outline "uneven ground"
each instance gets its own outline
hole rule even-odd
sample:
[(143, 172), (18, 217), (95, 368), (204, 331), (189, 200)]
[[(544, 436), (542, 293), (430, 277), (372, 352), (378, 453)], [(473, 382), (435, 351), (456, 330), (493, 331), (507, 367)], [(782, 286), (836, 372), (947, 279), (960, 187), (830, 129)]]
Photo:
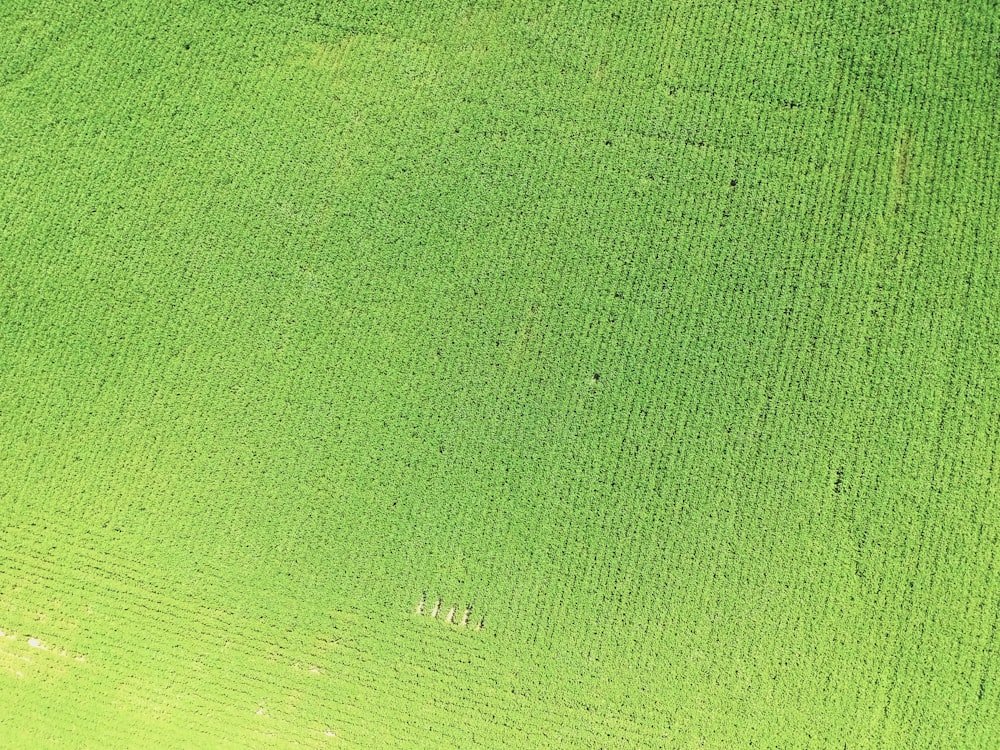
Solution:
[(1000, 734), (1000, 249), (1000, 24), (995, 3), (805, 3), (401, 1), (127, 3), (0, 0), (0, 747), (20, 748), (991, 748)]

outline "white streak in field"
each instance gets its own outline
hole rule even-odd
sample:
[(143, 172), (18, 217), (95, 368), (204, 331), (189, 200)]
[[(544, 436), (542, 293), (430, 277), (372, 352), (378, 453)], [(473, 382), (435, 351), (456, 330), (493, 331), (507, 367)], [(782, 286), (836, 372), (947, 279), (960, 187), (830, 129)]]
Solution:
[[(72, 655), (63, 648), (57, 648), (51, 647), (36, 637), (30, 637), (25, 640), (28, 647), (43, 651), (48, 651), (57, 656), (68, 658), (72, 657), (75, 661), (82, 662), (86, 661), (85, 655), (79, 654)], [(8, 640), (17, 641), (19, 637), (15, 634), (7, 631), (0, 630), (0, 638), (4, 638)], [(31, 660), (26, 657), (18, 657), (26, 662)]]
[(437, 597), (433, 606), (428, 611), (426, 591), (415, 605), (414, 613), (420, 615), (427, 615), (432, 618), (437, 618), (440, 613), (444, 621), (449, 625), (464, 628), (468, 627), (480, 632), (484, 626), (484, 620), (481, 616), (476, 620), (472, 620), (473, 605), (467, 604), (460, 608), (455, 604), (448, 608), (447, 613), (443, 613), (444, 603), (442, 597)]

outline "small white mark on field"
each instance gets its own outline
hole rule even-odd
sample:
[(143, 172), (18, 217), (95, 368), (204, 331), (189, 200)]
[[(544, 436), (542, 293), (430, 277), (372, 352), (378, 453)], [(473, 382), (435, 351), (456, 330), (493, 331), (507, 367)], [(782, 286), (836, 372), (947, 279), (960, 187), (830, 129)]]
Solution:
[[(472, 613), (473, 607), (470, 603), (460, 607), (456, 605), (446, 605), (442, 597), (438, 597), (428, 612), (426, 593), (424, 593), (416, 605), (414, 612), (418, 615), (427, 615), (431, 618), (437, 618), (441, 616), (444, 622), (450, 626), (463, 629), (469, 628), (472, 623)], [(483, 629), (484, 621), (481, 616), (473, 629), (479, 631)]]
[[(85, 655), (81, 654), (72, 654), (64, 648), (50, 646), (37, 637), (27, 637), (24, 642), (31, 648), (49, 652), (60, 657), (72, 658), (76, 661), (81, 662), (87, 661)], [(0, 630), (0, 637), (11, 641), (15, 641), (19, 640), (19, 636), (11, 632)], [(20, 659), (30, 662), (29, 657), (19, 656)]]

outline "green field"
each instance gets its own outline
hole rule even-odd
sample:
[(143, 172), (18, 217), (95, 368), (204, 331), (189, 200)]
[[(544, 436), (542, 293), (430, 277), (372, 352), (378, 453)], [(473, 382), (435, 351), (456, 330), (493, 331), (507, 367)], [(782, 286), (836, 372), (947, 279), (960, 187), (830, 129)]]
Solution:
[(0, 0), (0, 748), (335, 748), (989, 750), (1000, 746), (1000, 11), (996, 2), (640, 2), (501, 0), (183, 0), (171, 3)]

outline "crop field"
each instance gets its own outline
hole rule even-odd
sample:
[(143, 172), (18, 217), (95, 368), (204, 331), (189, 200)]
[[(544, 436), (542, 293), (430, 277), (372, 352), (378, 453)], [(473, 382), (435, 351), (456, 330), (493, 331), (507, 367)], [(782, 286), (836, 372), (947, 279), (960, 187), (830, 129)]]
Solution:
[(323, 748), (989, 750), (1000, 742), (1000, 14), (996, 1), (804, 2), (537, 0), (182, 0), (176, 1), (0, 0), (0, 749)]

